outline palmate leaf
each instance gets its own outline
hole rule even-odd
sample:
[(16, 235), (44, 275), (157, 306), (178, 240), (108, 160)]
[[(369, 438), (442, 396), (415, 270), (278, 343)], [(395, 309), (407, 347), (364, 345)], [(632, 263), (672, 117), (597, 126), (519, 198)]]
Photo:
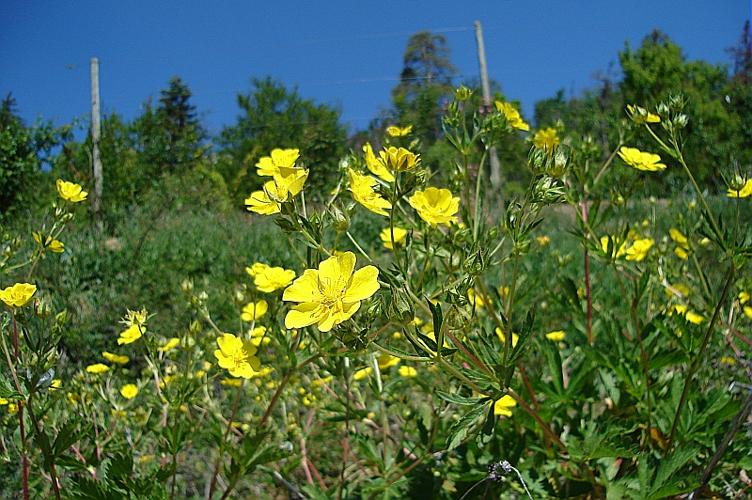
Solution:
[(688, 480), (676, 476), (676, 473), (694, 457), (696, 457), (698, 452), (696, 448), (681, 448), (675, 450), (658, 464), (658, 468), (650, 489), (650, 498), (663, 498), (692, 489)]

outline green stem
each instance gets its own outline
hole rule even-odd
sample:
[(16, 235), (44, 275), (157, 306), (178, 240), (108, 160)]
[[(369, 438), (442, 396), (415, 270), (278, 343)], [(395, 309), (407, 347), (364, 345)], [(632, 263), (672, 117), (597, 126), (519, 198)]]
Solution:
[(479, 163), (478, 171), (476, 177), (475, 197), (474, 202), (475, 206), (474, 207), (473, 242), (476, 243), (478, 238), (479, 222), (480, 216), (481, 202), (480, 197), (482, 177), (484, 165), (487, 155), (488, 150), (485, 149)]
[(349, 231), (346, 231), (346, 235), (351, 242), (356, 248), (368, 261), (369, 262), (373, 262), (373, 260), (363, 249), (357, 242), (354, 237), (353, 237)]
[(210, 482), (209, 490), (207, 498), (212, 499), (216, 486), (225, 446), (229, 433), (232, 427), (232, 423), (238, 410), (241, 392), (239, 388), (235, 393), (231, 415), (227, 422), (227, 423), (220, 445), (217, 457), (215, 463), (212, 478)]
[[(24, 405), (19, 402), (18, 407), (19, 430), (22, 448), (21, 454), (22, 470), (22, 487), (24, 500), (29, 500), (28, 482), (29, 472), (29, 462), (26, 449), (26, 438), (23, 414)], [(11, 312), (13, 323), (13, 342), (15, 363), (11, 359), (10, 353), (5, 340), (4, 332), (0, 332), (0, 338), (2, 341), (2, 345), (10, 371), (19, 394), (23, 393), (15, 368), (15, 364), (20, 359), (20, 351), (18, 341), (18, 335), (15, 315), (15, 311), (11, 308)]]
[(713, 229), (717, 236), (723, 250), (727, 251), (726, 243), (722, 239), (723, 235), (717, 223), (716, 219), (696, 181), (694, 176), (686, 163), (676, 140), (673, 136), (672, 139), (672, 143), (675, 149), (677, 159), (683, 167), (691, 182), (695, 191), (697, 194), (710, 220)]
[(260, 428), (265, 425), (278, 401), (280, 396), (290, 379), (292, 375), (300, 369), (322, 356), (323, 355), (319, 352), (302, 361), (286, 373), (276, 390), (265, 412), (260, 419), (258, 426)]
[(644, 345), (642, 333), (637, 312), (637, 308), (638, 304), (636, 296), (631, 303), (630, 310), (640, 351), (640, 358), (645, 388), (645, 393), (647, 409), (647, 433), (645, 443), (649, 443), (652, 420), (652, 414), (649, 373), (648, 362), (648, 357)]
[(688, 395), (692, 380), (703, 359), (705, 351), (709, 342), (715, 323), (720, 313), (721, 308), (727, 297), (734, 280), (736, 270), (732, 263), (727, 273), (724, 287), (720, 298), (717, 304), (704, 336), (697, 354), (691, 363), (685, 379), (684, 385), (675, 414), (668, 439), (666, 450), (670, 451), (678, 425), (680, 417)]
[(436, 359), (440, 365), (445, 368), (453, 375), (475, 391), (479, 393), (483, 393), (477, 385), (465, 375), (463, 374), (455, 367), (444, 358)]
[(616, 155), (623, 144), (621, 141), (620, 141), (610, 155), (597, 174), (593, 181), (592, 188), (593, 189), (595, 188), (599, 181), (602, 176), (613, 161)]
[(509, 352), (512, 347), (512, 318), (511, 313), (516, 289), (516, 285), (519, 263), (519, 254), (515, 252), (513, 256), (513, 265), (512, 278), (505, 308), (505, 315), (507, 320), (507, 324), (503, 330), (505, 338), (503, 353), (503, 366), (506, 366), (509, 358)]

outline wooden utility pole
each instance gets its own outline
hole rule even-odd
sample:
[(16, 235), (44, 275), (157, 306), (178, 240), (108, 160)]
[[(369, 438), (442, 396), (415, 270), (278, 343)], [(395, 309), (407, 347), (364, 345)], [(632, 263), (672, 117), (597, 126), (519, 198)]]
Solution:
[(103, 187), (103, 180), (102, 167), (99, 148), (99, 144), (101, 132), (99, 85), (99, 69), (98, 58), (93, 57), (90, 62), (91, 88), (91, 125), (92, 147), (92, 159), (94, 183), (94, 191), (92, 199), (95, 218), (101, 226), (101, 216), (100, 212)]
[[(478, 59), (479, 63), (481, 80), (483, 99), (486, 110), (490, 109), (491, 103), (490, 88), (488, 78), (485, 51), (481, 23), (476, 20), (474, 24), (477, 46)], [(500, 187), (501, 181), (500, 164), (495, 147), (491, 147), (489, 151), (491, 171), (490, 178), (492, 185), (496, 188)]]

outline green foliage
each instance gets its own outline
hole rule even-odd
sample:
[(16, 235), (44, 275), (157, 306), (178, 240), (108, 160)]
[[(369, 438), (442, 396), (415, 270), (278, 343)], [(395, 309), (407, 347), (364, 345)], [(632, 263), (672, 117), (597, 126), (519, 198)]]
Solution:
[[(271, 79), (254, 81), (255, 91), (238, 99), (245, 114), (222, 133), (223, 151), (203, 155), (200, 127), (183, 83), (174, 80), (158, 104), (129, 125), (115, 115), (106, 117), (102, 153), (113, 166), (108, 222), (102, 229), (86, 218), (86, 205), (57, 199), (41, 214), (11, 217), (0, 233), (0, 271), (6, 283), (30, 281), (38, 287), (26, 305), (15, 305), (4, 288), (0, 328), (0, 490), (18, 493), (22, 470), (30, 466), (33, 495), (77, 498), (298, 497), (302, 493), (312, 498), (519, 497), (668, 498), (703, 488), (702, 494), (733, 497), (746, 491), (741, 471), (751, 468), (749, 435), (738, 428), (749, 416), (749, 363), (742, 354), (750, 343), (749, 260), (752, 254), (748, 198), (708, 197), (698, 185), (690, 145), (724, 129), (692, 127), (695, 111), (705, 118), (719, 110), (701, 97), (724, 83), (715, 67), (685, 62), (676, 47), (659, 34), (623, 56), (626, 84), (573, 102), (558, 96), (537, 108), (559, 134), (551, 145), (519, 129), (505, 112), (482, 105), (478, 93), (465, 88), (444, 95), (439, 76), (449, 57), (440, 38), (425, 33), (411, 41), (402, 91), (417, 124), (417, 136), (371, 138), (375, 144), (407, 147), (423, 161), (384, 163), (380, 178), (369, 178), (361, 151), (340, 161), (342, 132), (336, 111), (304, 100)], [(263, 218), (237, 210), (229, 192), (242, 197), (262, 180), (252, 174), (255, 161), (275, 147), (300, 147), (302, 158), (290, 170), (312, 169), (305, 190), (328, 195), (306, 206), (299, 192), (279, 198), (279, 214)], [(67, 144), (50, 173), (36, 173), (50, 193), (57, 177), (88, 180), (87, 144)], [(487, 181), (490, 148), (499, 150), (503, 167), (518, 170), (514, 196), (503, 206)], [(661, 153), (667, 172), (645, 172), (616, 159), (615, 144), (636, 145)], [(268, 292), (269, 271), (258, 263), (294, 270), (295, 280)], [(645, 200), (645, 189), (669, 183), (692, 196)], [(641, 69), (651, 67), (687, 91), (700, 108)], [(428, 187), (448, 187), (439, 205), (426, 210)], [(625, 99), (639, 99), (646, 109), (623, 118)], [(735, 96), (744, 98), (745, 73), (734, 76)], [(435, 103), (449, 100), (436, 130)], [(558, 121), (571, 119), (584, 129), (567, 132)], [(352, 182), (348, 169), (364, 173), (365, 187)], [(240, 377), (231, 367), (242, 362), (252, 367)], [(120, 342), (125, 327), (141, 336)], [(390, 241), (396, 228), (405, 230), (404, 241)], [(390, 208), (368, 212), (378, 198)], [(338, 320), (327, 329), (316, 315)], [(295, 307), (292, 296), (310, 300)], [(655, 92), (671, 94), (654, 103)], [(650, 113), (660, 120), (640, 123)]]
[[(729, 78), (726, 66), (709, 64), (703, 61), (688, 61), (680, 47), (659, 31), (655, 31), (646, 37), (636, 50), (627, 45), (618, 55), (622, 77), (618, 82), (606, 76), (597, 89), (586, 91), (582, 96), (565, 99), (563, 91), (559, 91), (555, 97), (538, 102), (536, 106), (535, 121), (540, 126), (549, 126), (561, 119), (568, 133), (576, 137), (589, 137), (608, 151), (632, 136), (621, 137), (616, 133), (618, 122), (623, 119), (625, 106), (632, 104), (651, 107), (681, 91), (687, 102), (686, 111), (691, 117), (682, 140), (686, 155), (693, 159), (691, 166), (700, 185), (716, 190), (723, 187), (723, 175), (736, 165), (744, 170), (751, 161), (748, 127), (743, 125), (750, 115), (747, 103), (750, 90), (750, 81), (740, 77)], [(683, 186), (680, 175), (669, 171), (654, 177), (643, 186), (654, 194), (664, 194), (667, 186), (673, 191)], [(741, 47), (734, 52), (738, 55), (735, 65), (741, 72), (745, 66), (743, 59), (745, 40), (742, 36)], [(639, 148), (648, 147), (649, 143), (636, 136), (633, 145)]]
[(169, 82), (169, 86), (161, 91), (158, 105), (154, 109), (150, 102), (146, 103), (144, 111), (131, 125), (136, 139), (138, 151), (142, 157), (140, 161), (151, 169), (144, 174), (158, 175), (163, 172), (172, 172), (189, 169), (203, 153), (202, 143), (206, 136), (206, 132), (199, 123), (194, 105), (190, 101), (192, 94), (187, 85), (178, 77), (173, 77)]
[(426, 32), (419, 32), (412, 35), (408, 41), (403, 58), (403, 68), (400, 75), (400, 82), (392, 91), (392, 98), (394, 109), (394, 120), (402, 126), (413, 125), (416, 136), (429, 145), (435, 143), (441, 135), (441, 117), (443, 113), (442, 107), (453, 92), (452, 79), (456, 73), (456, 68), (450, 63), (450, 50), (443, 35)]
[(6, 214), (14, 209), (22, 208), (29, 211), (35, 208), (35, 202), (40, 201), (39, 192), (32, 188), (39, 179), (40, 166), (49, 160), (50, 151), (69, 137), (69, 127), (54, 128), (51, 123), (38, 123), (31, 127), (26, 126), (16, 112), (13, 96), (7, 95), (0, 104), (0, 215)]

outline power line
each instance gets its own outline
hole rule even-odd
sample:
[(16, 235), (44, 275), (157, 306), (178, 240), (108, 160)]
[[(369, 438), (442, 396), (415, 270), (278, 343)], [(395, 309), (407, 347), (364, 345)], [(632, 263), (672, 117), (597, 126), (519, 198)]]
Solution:
[(421, 29), (410, 31), (401, 31), (389, 32), (371, 33), (350, 37), (336, 37), (329, 38), (323, 37), (305, 38), (297, 41), (301, 43), (333, 42), (387, 38), (406, 36), (410, 36), (418, 32), (425, 31), (433, 33), (445, 33), (471, 31), (474, 27), (470, 26), (454, 26), (452, 27), (430, 28)]

